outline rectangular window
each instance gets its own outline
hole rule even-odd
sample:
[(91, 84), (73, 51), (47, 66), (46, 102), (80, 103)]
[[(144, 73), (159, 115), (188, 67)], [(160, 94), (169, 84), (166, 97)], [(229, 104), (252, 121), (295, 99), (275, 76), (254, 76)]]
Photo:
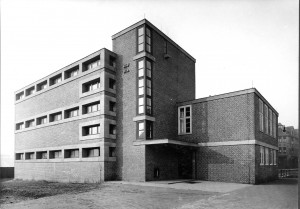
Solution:
[(53, 122), (58, 121), (62, 119), (62, 112), (58, 112), (56, 113), (50, 114), (50, 118), (49, 122)]
[(42, 82), (38, 84), (37, 85), (37, 91), (39, 91), (47, 88), (47, 80)]
[(95, 90), (99, 88), (100, 88), (100, 78), (96, 78), (98, 79), (95, 79), (86, 83), (82, 84), (82, 93), (83, 93)]
[(16, 155), (15, 159), (18, 160), (24, 160), (24, 153), (16, 153)]
[(146, 27), (146, 51), (150, 53), (151, 53), (151, 43), (152, 45), (151, 40), (151, 33), (150, 29)]
[(37, 152), (36, 155), (36, 159), (47, 159), (47, 151), (40, 151), (42, 152)]
[(34, 126), (34, 120), (29, 120), (25, 122), (25, 128), (29, 128)]
[(264, 165), (264, 155), (265, 157), (264, 152), (264, 147), (260, 146), (260, 165)]
[(140, 139), (144, 139), (145, 137), (145, 123), (143, 120), (142, 122), (138, 122), (138, 138)]
[(109, 65), (115, 67), (116, 65), (116, 58), (110, 55), (109, 58)]
[(144, 78), (139, 78), (138, 87), (139, 87), (138, 94), (140, 96), (144, 95)]
[(273, 134), (274, 138), (278, 137), (276, 136), (277, 130), (277, 124), (276, 119), (277, 121), (275, 113), (273, 113)]
[(47, 116), (44, 116), (37, 118), (37, 125), (39, 125), (47, 123)]
[(116, 125), (110, 124), (109, 127), (109, 134), (114, 135), (116, 135)]
[(62, 151), (60, 150), (55, 150), (53, 151), (49, 151), (49, 159), (57, 159), (62, 157)]
[(25, 153), (25, 160), (30, 160), (34, 159), (34, 152), (27, 152), (29, 153)]
[(154, 137), (152, 136), (153, 130), (153, 122), (151, 121), (146, 121), (146, 139), (151, 139)]
[(21, 93), (16, 94), (16, 101), (24, 98), (24, 92), (19, 92)]
[(259, 130), (263, 132), (264, 130), (264, 122), (263, 107), (263, 103), (261, 99), (259, 99)]
[(269, 148), (265, 148), (265, 165), (269, 165)]
[(86, 126), (81, 129), (83, 129), (82, 132), (83, 136), (94, 135), (101, 133), (100, 132), (100, 124), (95, 124), (97, 125)]
[(115, 148), (116, 147), (109, 147), (109, 157), (116, 157)]
[(26, 96), (28, 96), (34, 93), (35, 86), (34, 88), (34, 86), (30, 88), (25, 91)]
[(147, 60), (146, 62), (147, 76), (147, 77), (151, 78), (152, 74), (152, 62), (151, 62)]
[(273, 156), (274, 150), (270, 149), (270, 165), (273, 165), (273, 161), (274, 157)]
[(138, 104), (138, 112), (139, 114), (143, 114), (144, 112), (144, 97), (139, 97)]
[(151, 80), (149, 79), (147, 79), (147, 96), (151, 96), (152, 92), (151, 85)]
[(22, 122), (17, 124), (16, 125), (16, 130), (20, 130), (24, 129), (24, 123)]
[(51, 78), (50, 79), (50, 86), (53, 85), (54, 85), (61, 82), (62, 80), (62, 76), (63, 75), (59, 74)]
[(109, 103), (109, 111), (114, 112), (116, 112), (116, 103), (111, 101)]
[(178, 133), (181, 134), (187, 134), (192, 133), (191, 119), (191, 105), (187, 105), (189, 106), (179, 107), (178, 110)]
[(152, 99), (147, 97), (146, 107), (146, 111), (147, 115), (151, 115), (152, 113)]
[(117, 82), (114, 80), (115, 79), (109, 78), (109, 88), (112, 89), (116, 89), (115, 83)]
[(82, 157), (86, 158), (87, 157), (99, 157), (100, 155), (100, 148), (98, 147), (95, 147), (91, 148), (83, 148), (82, 151)]
[(96, 102), (91, 103), (89, 104), (83, 105), (83, 114), (86, 114), (98, 111), (100, 110), (100, 101), (98, 101)]
[(140, 52), (144, 51), (144, 27), (140, 27), (139, 29), (138, 27), (138, 52)]
[(269, 121), (268, 119), (269, 125), (268, 124), (269, 129), (270, 130), (268, 130), (270, 135), (272, 136), (273, 132), (272, 127), (272, 111), (273, 110), (269, 109)]
[(264, 115), (265, 119), (264, 117), (265, 123), (264, 129), (266, 134), (269, 134), (268, 129), (269, 131), (268, 126), (268, 108), (266, 104), (265, 103), (264, 110)]
[(275, 149), (273, 154), (274, 160), (273, 161), (274, 165), (277, 165), (277, 158), (276, 154), (277, 156), (277, 151)]
[(79, 72), (79, 66), (76, 66), (66, 71), (65, 72), (65, 79), (66, 79), (77, 76)]
[(142, 61), (138, 61), (138, 77), (144, 77), (144, 60), (140, 60)]
[(65, 150), (64, 158), (79, 158), (79, 149), (67, 149), (69, 150)]
[(96, 68), (98, 66), (100, 66), (100, 60), (95, 60), (97, 61), (92, 62), (89, 64), (87, 64), (87, 70), (90, 70)]
[(73, 108), (71, 109), (65, 110), (65, 118), (69, 118), (78, 116), (79, 114), (79, 107), (75, 107), (77, 108)]

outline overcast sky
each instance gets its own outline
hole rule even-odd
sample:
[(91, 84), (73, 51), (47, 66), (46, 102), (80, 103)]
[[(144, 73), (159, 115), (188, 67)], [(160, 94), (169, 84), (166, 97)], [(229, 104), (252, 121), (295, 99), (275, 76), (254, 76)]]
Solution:
[(186, 0), (178, 1), (124, 1), (82, 0), (1, 0), (1, 11), (1, 153), (13, 155), (14, 143), (14, 92), (19, 89), (79, 59), (104, 47), (111, 50), (112, 46), (111, 36), (123, 29), (139, 21), (145, 17), (189, 53), (196, 59), (196, 98), (198, 98), (255, 87), (271, 104), (279, 113), (279, 121), (285, 125), (298, 127), (298, 61), (299, 5), (297, 0), (208, 0), (190, 1)]

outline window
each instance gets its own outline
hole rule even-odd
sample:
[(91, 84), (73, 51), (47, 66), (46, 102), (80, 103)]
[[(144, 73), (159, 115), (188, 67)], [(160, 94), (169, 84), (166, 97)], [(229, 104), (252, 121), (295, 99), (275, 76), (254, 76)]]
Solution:
[(38, 84), (37, 85), (37, 91), (39, 91), (47, 88), (47, 81), (44, 81)]
[(259, 99), (259, 130), (263, 132), (264, 130), (264, 122), (263, 107), (263, 103), (261, 99)]
[(28, 128), (35, 126), (34, 125), (34, 120), (30, 120), (25, 122), (25, 127)]
[(271, 136), (273, 135), (272, 124), (272, 111), (273, 110), (269, 109), (269, 127), (268, 125), (269, 129), (268, 131)]
[(270, 149), (270, 165), (273, 165), (273, 161), (274, 157), (273, 156), (274, 150)]
[(116, 58), (110, 55), (109, 58), (109, 65), (115, 67), (115, 66), (116, 62), (115, 64)]
[(150, 29), (146, 27), (146, 51), (150, 53), (151, 53), (151, 33)]
[(82, 130), (83, 136), (94, 135), (95, 135), (100, 133), (100, 124), (96, 124), (96, 125), (87, 126), (83, 127), (83, 132)]
[(116, 157), (115, 148), (116, 147), (109, 147), (109, 157)]
[(279, 152), (282, 152), (282, 147), (279, 147)]
[(109, 134), (114, 135), (116, 135), (116, 125), (110, 124), (109, 127)]
[(16, 153), (16, 158), (14, 159), (19, 160), (24, 160), (24, 153)]
[(58, 75), (51, 78), (50, 79), (50, 86), (61, 82), (62, 81), (62, 77), (61, 74)]
[(95, 90), (99, 88), (100, 88), (100, 78), (96, 78), (98, 79), (95, 79), (86, 83), (83, 84), (82, 89), (82, 93), (83, 93)]
[[(152, 74), (152, 62), (149, 61), (144, 59), (137, 62), (138, 70), (138, 114), (145, 114), (145, 111), (147, 115), (152, 115), (152, 82), (151, 78)], [(144, 66), (146, 61), (146, 75)], [(146, 87), (146, 91), (145, 93), (145, 89)]]
[(273, 164), (276, 165), (277, 165), (277, 159), (276, 154), (276, 150), (274, 150), (273, 157), (274, 157)]
[(100, 66), (101, 62), (100, 61), (100, 56), (98, 56), (88, 61), (83, 64), (83, 72), (86, 71), (91, 70), (99, 66)]
[(269, 165), (269, 148), (265, 148), (265, 165)]
[(94, 103), (87, 104), (83, 106), (83, 114), (86, 114), (98, 111), (100, 110), (100, 101), (96, 101), (98, 102), (92, 102)]
[(100, 148), (98, 147), (95, 147), (91, 148), (83, 148), (82, 151), (82, 157), (86, 158), (87, 157), (96, 157), (100, 156)]
[(109, 111), (116, 112), (116, 103), (111, 101), (109, 103)]
[(19, 92), (21, 93), (16, 94), (16, 100), (19, 100), (24, 98), (24, 92)]
[(109, 78), (109, 88), (111, 89), (115, 89), (116, 86), (115, 85), (116, 81), (113, 79)]
[(139, 29), (138, 27), (138, 52), (140, 52), (144, 51), (144, 27), (140, 27)]
[(143, 120), (142, 122), (138, 122), (138, 138), (140, 139), (144, 139), (145, 137), (145, 123)]
[(49, 122), (53, 122), (58, 121), (62, 119), (62, 113), (61, 112), (57, 112), (57, 113), (50, 114), (50, 118)]
[(268, 108), (266, 104), (265, 103), (264, 112), (265, 119), (264, 117), (265, 123), (264, 129), (266, 134), (269, 134), (268, 129), (269, 131), (268, 126)]
[(25, 153), (25, 160), (29, 160), (34, 159), (34, 152), (27, 152), (29, 153)]
[(277, 121), (275, 113), (273, 113), (273, 135), (275, 139), (277, 136), (276, 132), (277, 134), (277, 124), (276, 119)]
[(191, 105), (187, 105), (189, 106), (179, 107), (178, 110), (178, 124), (179, 134), (185, 134), (192, 133), (191, 122)]
[(47, 123), (47, 116), (44, 116), (37, 118), (37, 125), (39, 125)]
[(146, 139), (151, 139), (154, 137), (152, 136), (153, 130), (153, 122), (151, 121), (146, 121)]
[(42, 152), (37, 152), (36, 155), (36, 159), (47, 159), (47, 151), (40, 151)]
[(78, 158), (79, 156), (79, 149), (67, 149), (69, 150), (65, 150), (65, 153), (64, 158)]
[(79, 107), (75, 107), (77, 108), (73, 108), (65, 111), (65, 118), (69, 118), (78, 116), (79, 114)]
[(79, 71), (79, 66), (75, 66), (77, 67), (74, 67), (66, 71), (65, 72), (65, 79), (67, 79), (78, 75)]
[(265, 157), (264, 152), (264, 147), (260, 146), (260, 165), (264, 165), (264, 155)]
[(62, 156), (62, 151), (60, 150), (56, 150), (52, 151), (49, 151), (49, 159), (55, 159), (63, 157)]
[(282, 147), (283, 152), (286, 153), (286, 147)]
[(34, 86), (30, 88), (25, 91), (26, 96), (28, 96), (34, 93), (35, 86), (34, 88)]
[(16, 125), (16, 130), (20, 130), (24, 129), (24, 123), (22, 122), (17, 124)]

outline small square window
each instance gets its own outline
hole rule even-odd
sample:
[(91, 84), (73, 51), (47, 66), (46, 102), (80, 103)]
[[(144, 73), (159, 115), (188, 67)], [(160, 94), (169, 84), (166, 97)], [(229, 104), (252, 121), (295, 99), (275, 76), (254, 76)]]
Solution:
[(82, 127), (82, 135), (84, 136), (95, 135), (100, 133), (100, 124), (96, 124), (94, 125)]
[(79, 114), (79, 107), (76, 107), (71, 109), (65, 110), (65, 118), (69, 118), (78, 116)]
[(66, 152), (65, 153), (64, 158), (79, 158), (79, 149), (69, 149), (64, 151)]
[(42, 82), (38, 84), (37, 85), (37, 91), (39, 91), (47, 88), (47, 80), (46, 80)]
[(95, 79), (86, 83), (82, 84), (82, 93), (83, 93), (95, 90), (99, 88), (100, 88), (100, 78), (96, 78), (98, 79)]
[(63, 157), (62, 156), (62, 151), (60, 150), (52, 150), (54, 151), (49, 151), (49, 159), (55, 159)]
[(47, 151), (40, 151), (42, 152), (37, 152), (36, 155), (36, 159), (47, 159)]
[(101, 62), (100, 61), (100, 55), (97, 56), (89, 60), (84, 63), (83, 64), (83, 72), (86, 71), (94, 69), (99, 66), (100, 66)]
[(34, 152), (27, 152), (29, 153), (25, 153), (25, 160), (30, 160), (34, 159)]
[(16, 94), (16, 101), (24, 98), (24, 92), (19, 92), (21, 93)]
[(14, 159), (19, 160), (24, 160), (24, 153), (16, 153), (16, 158)]
[(83, 148), (82, 151), (82, 157), (86, 158), (87, 157), (99, 157), (100, 155), (100, 148), (98, 147), (95, 147), (91, 148)]
[(37, 125), (41, 125), (47, 123), (47, 116), (44, 116), (37, 118)]
[(34, 126), (34, 120), (29, 120), (25, 122), (25, 128), (29, 128)]
[(65, 79), (66, 79), (77, 76), (79, 72), (79, 66), (76, 66), (66, 71), (65, 72)]
[(33, 94), (34, 92), (35, 87), (34, 86), (30, 88), (25, 91), (27, 97), (28, 96), (29, 96)]
[(62, 113), (61, 112), (57, 112), (57, 113), (50, 114), (50, 122), (54, 122), (57, 121), (62, 120)]
[(22, 122), (17, 124), (16, 125), (16, 130), (20, 130), (24, 129), (24, 123)]

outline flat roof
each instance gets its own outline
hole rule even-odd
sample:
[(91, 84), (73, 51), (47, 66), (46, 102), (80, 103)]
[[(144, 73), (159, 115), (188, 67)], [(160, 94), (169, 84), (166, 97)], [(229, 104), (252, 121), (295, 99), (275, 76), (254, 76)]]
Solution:
[(146, 19), (144, 19), (128, 27), (117, 33), (113, 35), (112, 34), (112, 39), (115, 39), (120, 36), (140, 26), (141, 25), (146, 24), (150, 26), (153, 29), (160, 35), (162, 36), (171, 43), (183, 53), (193, 61), (196, 62), (196, 59), (193, 57), (187, 52), (182, 48), (175, 42), (161, 31), (159, 29)]
[(278, 113), (272, 106), (259, 92), (256, 88), (249, 88), (251, 89), (247, 89), (231, 92), (225, 93), (217, 95), (201, 98), (193, 100), (182, 102), (178, 103), (178, 104), (190, 102), (188, 103), (194, 103), (192, 104), (198, 103), (210, 101), (227, 98), (246, 94), (253, 93), (257, 94), (259, 98), (260, 97), (269, 107), (271, 107), (276, 114), (279, 115)]

